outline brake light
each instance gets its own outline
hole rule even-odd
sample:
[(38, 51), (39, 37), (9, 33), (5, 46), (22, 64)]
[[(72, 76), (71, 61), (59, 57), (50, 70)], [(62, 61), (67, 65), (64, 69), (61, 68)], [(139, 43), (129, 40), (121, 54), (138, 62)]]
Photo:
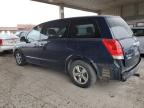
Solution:
[(123, 52), (122, 48), (120, 44), (117, 40), (113, 39), (103, 39), (103, 41), (102, 39), (103, 43), (107, 49), (114, 59), (124, 59)]
[(1, 38), (0, 41), (0, 47), (3, 43), (2, 39)]

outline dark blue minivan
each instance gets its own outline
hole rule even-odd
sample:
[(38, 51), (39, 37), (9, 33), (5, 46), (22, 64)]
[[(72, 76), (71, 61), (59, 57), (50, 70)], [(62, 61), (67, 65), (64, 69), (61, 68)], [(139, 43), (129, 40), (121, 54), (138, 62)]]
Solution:
[(124, 81), (131, 76), (134, 75), (138, 68), (138, 64), (140, 63), (139, 43), (134, 36), (130, 28), (127, 24), (121, 17), (117, 16), (90, 16), (88, 17), (82, 17), (61, 19), (47, 22), (41, 24), (35, 27), (30, 31), (26, 37), (21, 37), (21, 42), (16, 45), (14, 51), (14, 55), (16, 59), (16, 63), (21, 66), (27, 64), (25, 63), (30, 63), (38, 65), (47, 66), (50, 64), (54, 64), (55, 66), (59, 66), (64, 67), (66, 71), (72, 79), (73, 83), (80, 87), (86, 88), (95, 83), (97, 79), (108, 79)]

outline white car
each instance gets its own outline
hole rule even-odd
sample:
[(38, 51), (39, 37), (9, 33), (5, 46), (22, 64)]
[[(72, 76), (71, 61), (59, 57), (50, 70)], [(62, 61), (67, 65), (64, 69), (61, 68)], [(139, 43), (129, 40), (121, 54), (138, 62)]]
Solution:
[(13, 50), (14, 47), (16, 43), (20, 42), (20, 41), (19, 37), (18, 37), (14, 35), (0, 34), (0, 53), (1, 53), (5, 51)]
[(18, 31), (14, 34), (20, 38), (23, 37), (25, 37), (29, 31)]
[(134, 34), (134, 36), (136, 36), (140, 43), (140, 53), (143, 54), (144, 54), (144, 27), (133, 27), (132, 30)]

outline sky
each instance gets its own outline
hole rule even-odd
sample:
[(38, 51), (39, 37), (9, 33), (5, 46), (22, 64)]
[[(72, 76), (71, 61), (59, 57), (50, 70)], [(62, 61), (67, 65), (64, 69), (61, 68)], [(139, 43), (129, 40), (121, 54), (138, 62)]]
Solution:
[[(60, 18), (59, 17), (59, 7), (57, 6), (43, 3), (27, 0), (0, 0), (0, 27), (12, 27), (17, 25), (18, 24), (38, 24), (43, 22), (52, 20)], [(87, 16), (96, 15), (96, 13), (87, 12), (74, 9), (66, 8), (64, 9), (65, 13), (65, 17), (70, 17), (83, 16)]]

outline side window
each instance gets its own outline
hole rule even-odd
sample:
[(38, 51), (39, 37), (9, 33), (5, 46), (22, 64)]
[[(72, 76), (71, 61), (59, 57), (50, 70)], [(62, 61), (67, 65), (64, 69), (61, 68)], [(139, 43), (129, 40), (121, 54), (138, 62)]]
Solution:
[(40, 40), (40, 36), (41, 28), (38, 26), (36, 27), (30, 32), (29, 33), (27, 36), (28, 43), (29, 42), (39, 41)]
[(63, 21), (56, 21), (48, 23), (44, 26), (44, 27), (42, 31), (41, 38), (41, 40), (52, 39), (58, 38), (62, 38), (65, 37), (67, 29), (67, 23), (66, 23)]
[(83, 20), (78, 20), (72, 21), (71, 27), (70, 30), (70, 36), (73, 38), (95, 38), (99, 36), (99, 32), (98, 27), (97, 27), (95, 22), (91, 20), (87, 19), (81, 19)]

